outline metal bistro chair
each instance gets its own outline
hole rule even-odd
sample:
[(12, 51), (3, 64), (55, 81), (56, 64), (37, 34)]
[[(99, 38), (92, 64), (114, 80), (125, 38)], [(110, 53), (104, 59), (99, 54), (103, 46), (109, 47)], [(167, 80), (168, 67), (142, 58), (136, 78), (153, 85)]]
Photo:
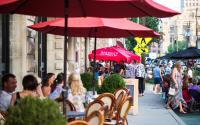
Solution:
[(126, 95), (128, 94), (123, 91), (121, 91), (121, 92), (116, 99), (115, 110), (115, 112), (118, 108), (121, 102), (125, 100), (128, 95)]
[(131, 107), (132, 101), (132, 97), (127, 97), (124, 101), (120, 103), (119, 108), (117, 111), (117, 113), (115, 119), (110, 121), (106, 121), (105, 120), (104, 125), (128, 125), (127, 116), (129, 111)]
[[(67, 112), (72, 111), (76, 111), (76, 109), (72, 102), (68, 101), (70, 100), (65, 100), (66, 102), (66, 106)], [(60, 105), (61, 109), (59, 110), (63, 111), (63, 105), (62, 107), (63, 104), (62, 99), (58, 99), (56, 100)], [(69, 118), (66, 120), (71, 121), (75, 120), (75, 118)]]
[(106, 115), (106, 118), (112, 118), (114, 110), (116, 100), (113, 94), (109, 93), (104, 93), (100, 95), (96, 98), (96, 100), (100, 100), (105, 103), (104, 104), (104, 105), (108, 105), (108, 110), (109, 110), (108, 114), (104, 114)]
[(74, 120), (76, 121), (69, 122), (68, 125), (87, 125), (89, 124), (85, 121), (81, 120)]
[(126, 88), (120, 88), (118, 89), (114, 92), (115, 99), (116, 98), (117, 99), (119, 95), (122, 91), (128, 95), (129, 95), (129, 90)]
[(91, 115), (94, 111), (98, 111), (104, 104), (101, 100), (94, 100), (93, 102), (89, 103), (89, 104), (86, 109), (85, 119), (87, 119), (88, 116)]
[(98, 111), (102, 113), (104, 116), (104, 122), (106, 118), (106, 114), (108, 114), (109, 110), (108, 109), (108, 105), (103, 105)]
[[(67, 111), (76, 111), (76, 109), (72, 102), (71, 103), (68, 99), (64, 101), (66, 101), (66, 107)], [(61, 105), (61, 108), (63, 108), (62, 106), (63, 102), (62, 101), (64, 100), (60, 99), (55, 100)], [(61, 110), (62, 110), (63, 109), (61, 109)]]
[(104, 116), (103, 112), (99, 111), (95, 111), (89, 115), (86, 120), (88, 123), (88, 125), (103, 125), (104, 123)]

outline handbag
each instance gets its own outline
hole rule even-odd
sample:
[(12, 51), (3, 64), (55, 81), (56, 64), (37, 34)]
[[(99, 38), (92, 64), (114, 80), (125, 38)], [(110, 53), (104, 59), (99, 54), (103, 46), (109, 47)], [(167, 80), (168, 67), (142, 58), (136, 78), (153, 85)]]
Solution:
[(170, 87), (169, 90), (168, 94), (173, 96), (177, 93), (176, 92), (175, 88)]

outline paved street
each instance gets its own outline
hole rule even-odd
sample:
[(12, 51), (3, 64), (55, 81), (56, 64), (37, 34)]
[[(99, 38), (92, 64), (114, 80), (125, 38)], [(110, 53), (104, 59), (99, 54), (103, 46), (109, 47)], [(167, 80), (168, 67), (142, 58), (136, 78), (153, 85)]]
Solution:
[(150, 91), (151, 89), (152, 91), (152, 87), (151, 85), (147, 85), (146, 87), (145, 96), (143, 97), (139, 97), (139, 115), (135, 116), (129, 115), (128, 117), (129, 125), (185, 125), (185, 124), (172, 110), (168, 110), (164, 108), (164, 103), (160, 97), (160, 95), (157, 95)]

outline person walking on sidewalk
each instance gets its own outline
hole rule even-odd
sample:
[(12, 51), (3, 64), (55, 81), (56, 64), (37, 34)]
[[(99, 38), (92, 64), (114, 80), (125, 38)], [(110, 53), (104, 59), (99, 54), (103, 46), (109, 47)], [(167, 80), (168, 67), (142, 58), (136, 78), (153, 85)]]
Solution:
[(159, 68), (159, 64), (158, 62), (156, 66), (153, 70), (154, 83), (155, 85), (153, 87), (153, 91), (155, 91), (155, 93), (160, 93), (161, 89), (161, 87), (160, 89), (163, 80), (161, 72), (161, 69)]
[(177, 62), (175, 65), (174, 69), (173, 67), (171, 78), (172, 76), (172, 82), (170, 86), (171, 88), (175, 88), (175, 92), (176, 91), (175, 95), (169, 95), (168, 101), (167, 104), (167, 108), (169, 108), (170, 104), (174, 110), (175, 109), (179, 107), (179, 111), (182, 113), (187, 113), (184, 110), (184, 108), (187, 108), (187, 105), (183, 98), (182, 91), (182, 75), (181, 66), (180, 62)]
[(136, 75), (136, 79), (140, 80), (139, 81), (139, 94), (140, 96), (144, 96), (144, 84), (145, 72), (145, 68), (143, 64), (139, 61), (136, 61), (136, 65), (137, 64), (135, 73)]
[(171, 70), (170, 63), (168, 63), (167, 67), (165, 69), (165, 75), (171, 75)]

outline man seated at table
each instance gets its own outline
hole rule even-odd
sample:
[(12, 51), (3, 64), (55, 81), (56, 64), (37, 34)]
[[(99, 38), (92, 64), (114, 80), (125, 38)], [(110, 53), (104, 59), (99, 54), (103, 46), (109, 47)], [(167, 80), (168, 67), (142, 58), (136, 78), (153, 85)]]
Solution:
[(192, 110), (191, 111), (197, 108), (198, 107), (199, 109), (200, 105), (200, 88), (199, 84), (200, 80), (197, 85), (197, 81), (195, 80), (194, 80), (191, 79), (193, 78), (189, 78), (189, 81), (191, 81), (192, 80), (192, 82), (193, 83), (190, 82), (189, 88), (188, 87), (189, 93), (192, 97), (193, 97), (191, 101), (191, 106), (190, 106)]
[(3, 112), (7, 112), (7, 110), (9, 107), (11, 103), (12, 94), (15, 90), (17, 86), (17, 82), (16, 77), (15, 75), (9, 73), (9, 74), (4, 75), (2, 78), (2, 91), (0, 91), (0, 111)]

